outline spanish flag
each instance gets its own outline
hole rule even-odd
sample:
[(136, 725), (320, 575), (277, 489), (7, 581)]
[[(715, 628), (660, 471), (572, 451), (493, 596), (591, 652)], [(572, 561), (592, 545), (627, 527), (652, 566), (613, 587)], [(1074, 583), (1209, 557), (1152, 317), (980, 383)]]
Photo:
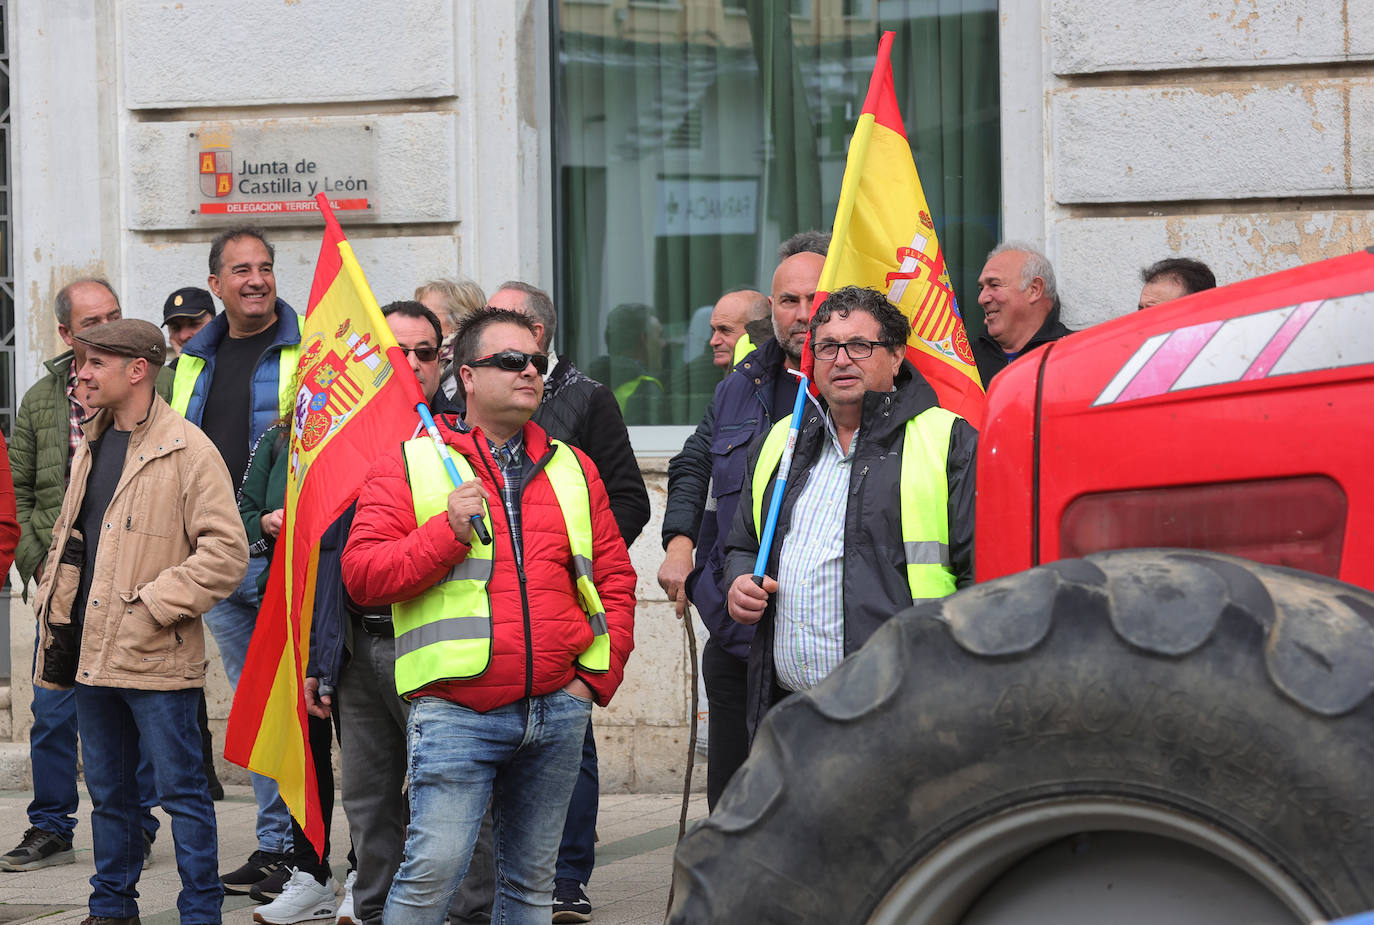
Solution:
[[(864, 106), (852, 137), (828, 254), (818, 285), (818, 303), (828, 293), (847, 284), (881, 289), (912, 323), (906, 355), (935, 389), (941, 406), (964, 417), (975, 427), (981, 427), (985, 395), (904, 128), (896, 97), (890, 61), (894, 32), (883, 33)], [(807, 351), (804, 370), (810, 376), (813, 356)]]
[(225, 750), (226, 759), (277, 780), (283, 800), (318, 850), (324, 846), (324, 829), (309, 746), (302, 680), (308, 657), (318, 544), (325, 531), (355, 499), (371, 461), (383, 449), (412, 437), (418, 422), (415, 407), (422, 399), (418, 382), (395, 341), (323, 193), (317, 197), (326, 228), (301, 335), (289, 453), (284, 520), (257, 623), (230, 714)]

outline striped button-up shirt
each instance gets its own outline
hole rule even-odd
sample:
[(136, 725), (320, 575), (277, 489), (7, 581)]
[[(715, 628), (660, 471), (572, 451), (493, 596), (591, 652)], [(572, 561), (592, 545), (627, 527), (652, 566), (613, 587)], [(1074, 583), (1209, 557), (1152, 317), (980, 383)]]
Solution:
[(860, 435), (856, 432), (845, 455), (833, 434), (828, 429), (824, 445), (792, 510), (789, 528), (780, 550), (773, 654), (777, 684), (785, 690), (799, 691), (811, 688), (833, 671), (844, 658), (843, 560), (845, 521), (853, 456)]

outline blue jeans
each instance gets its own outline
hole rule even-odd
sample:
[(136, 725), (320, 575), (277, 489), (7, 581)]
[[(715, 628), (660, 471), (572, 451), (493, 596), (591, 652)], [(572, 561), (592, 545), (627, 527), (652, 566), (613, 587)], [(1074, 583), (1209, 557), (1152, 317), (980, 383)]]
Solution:
[(75, 693), (87, 781), (92, 803), (91, 822), (95, 868), (89, 905), (91, 916), (120, 918), (138, 915), (136, 886), (143, 866), (143, 841), (140, 831), (141, 808), (131, 796), (141, 750), (152, 762), (160, 804), (170, 816), (177, 864), (182, 886), (177, 903), (181, 922), (214, 925), (221, 921), (222, 885), (218, 876), (216, 817), (203, 767), (197, 715), (200, 693), (197, 688), (159, 691), (77, 685)]
[[(233, 592), (204, 615), (204, 621), (216, 641), (231, 687), (236, 689), (244, 665), (259, 609), (258, 575), (270, 564), (265, 557), (254, 557), (249, 559), (246, 577)], [(281, 854), (291, 851), (291, 817), (279, 794), (276, 780), (252, 772), (250, 776), (257, 805), (256, 836), (260, 850)]]
[[(34, 797), (27, 810), (30, 825), (70, 840), (74, 832), (79, 801), (77, 786), (77, 752), (78, 738), (76, 701), (73, 690), (52, 690), (35, 686), (32, 708), (34, 720), (30, 735), (30, 752)], [(152, 765), (144, 755), (139, 762), (136, 777), (142, 810), (141, 823), (150, 836), (155, 836), (160, 823), (150, 810), (157, 804)]]
[(570, 797), (578, 775), (585, 732), (592, 704), (561, 690), (480, 713), (442, 699), (423, 696), (412, 703), (408, 723), (409, 802), (411, 813), (403, 859), (386, 901), (383, 918), (387, 925), (442, 925), (453, 892), (465, 875), (489, 796), (493, 800), (497, 889), (491, 921), (505, 925), (547, 925), (552, 915), (552, 892), (557, 851)]

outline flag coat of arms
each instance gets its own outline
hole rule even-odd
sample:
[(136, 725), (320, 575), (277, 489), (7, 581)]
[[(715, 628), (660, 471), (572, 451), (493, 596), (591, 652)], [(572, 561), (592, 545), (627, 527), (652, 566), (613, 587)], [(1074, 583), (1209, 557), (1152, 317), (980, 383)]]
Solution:
[[(851, 141), (829, 249), (818, 286), (818, 303), (828, 293), (849, 284), (880, 289), (911, 323), (907, 357), (935, 389), (940, 404), (979, 427), (983, 418), (984, 392), (904, 127), (894, 88), (890, 59), (894, 33), (886, 32), (882, 37), (866, 100)], [(810, 377), (812, 358), (807, 350), (805, 370)]]
[(324, 831), (307, 734), (307, 716), (302, 688), (313, 613), (315, 568), (320, 537), (354, 500), (373, 458), (414, 435), (418, 422), (415, 406), (422, 401), (418, 382), (390, 332), (349, 245), (322, 194), (316, 198), (327, 225), (304, 322), (294, 392), (284, 518), (256, 626), (231, 711), (225, 747), (225, 758), (277, 780), (282, 798), (316, 849), (323, 847)]

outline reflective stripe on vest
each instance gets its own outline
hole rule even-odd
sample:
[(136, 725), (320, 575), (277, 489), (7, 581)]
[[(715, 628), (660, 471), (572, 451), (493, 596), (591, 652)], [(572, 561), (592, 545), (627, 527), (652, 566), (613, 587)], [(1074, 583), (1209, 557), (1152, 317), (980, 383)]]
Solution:
[[(207, 365), (204, 358), (184, 353), (178, 361), (173, 382), (171, 407), (181, 415), (185, 415), (197, 381)], [(294, 381), (300, 349), (299, 344), (280, 347), (278, 360), (279, 410), (281, 416), (289, 417), (295, 409), (295, 398), (292, 388)]]
[[(950, 565), (949, 550), (947, 459), (950, 438), (956, 415), (944, 408), (932, 407), (908, 421), (904, 430), (899, 489), (901, 530), (908, 583), (913, 603), (946, 596), (955, 590), (955, 577)], [(764, 494), (776, 476), (791, 422), (790, 414), (770, 429), (762, 447), (752, 481), (752, 505), (756, 536), (762, 533), (763, 503)]]
[[(396, 688), (403, 698), (436, 681), (469, 679), (481, 675), (490, 664), (492, 639), (491, 603), (488, 588), (493, 572), (492, 545), (480, 543), (474, 535), (468, 555), (439, 582), (414, 599), (392, 606), (396, 643)], [(609, 641), (604, 609), (592, 579), (592, 535), (590, 500), (585, 475), (571, 448), (551, 440), (554, 452), (544, 470), (551, 483), (562, 512), (572, 554), (578, 597), (593, 630), (593, 643), (576, 660), (585, 671), (602, 672), (609, 670)], [(427, 436), (404, 443), (404, 455), (417, 521), (421, 524), (447, 510), (447, 497), (453, 487), (431, 440)], [(477, 478), (471, 466), (461, 454), (453, 453), (454, 462), (464, 480)], [(484, 514), (490, 521), (490, 509), (484, 502)]]

